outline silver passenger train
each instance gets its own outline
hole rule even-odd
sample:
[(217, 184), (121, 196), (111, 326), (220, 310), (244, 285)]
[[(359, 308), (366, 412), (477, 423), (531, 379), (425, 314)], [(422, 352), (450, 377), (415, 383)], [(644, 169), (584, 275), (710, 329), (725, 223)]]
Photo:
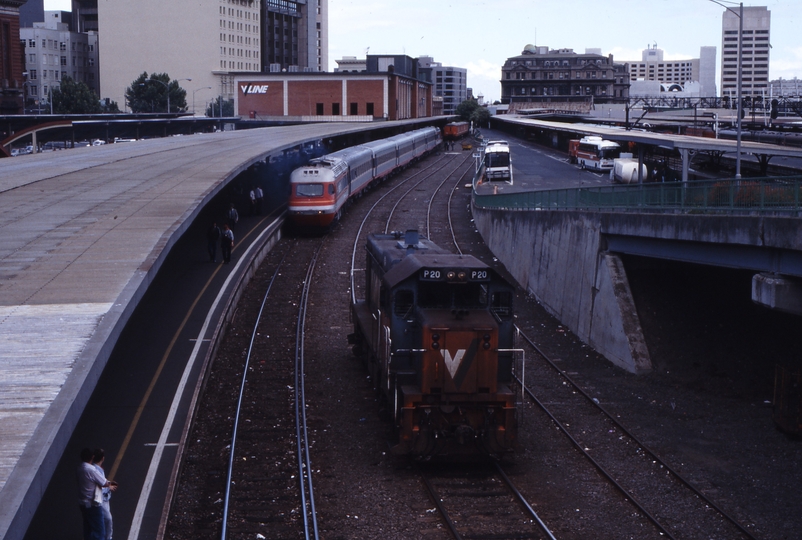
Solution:
[(289, 221), (298, 226), (325, 229), (338, 220), (347, 202), (360, 195), (365, 188), (437, 148), (441, 142), (440, 131), (432, 126), (403, 134), (343, 149), (312, 160), (309, 164), (292, 171), (290, 178), (290, 192), (288, 209)]

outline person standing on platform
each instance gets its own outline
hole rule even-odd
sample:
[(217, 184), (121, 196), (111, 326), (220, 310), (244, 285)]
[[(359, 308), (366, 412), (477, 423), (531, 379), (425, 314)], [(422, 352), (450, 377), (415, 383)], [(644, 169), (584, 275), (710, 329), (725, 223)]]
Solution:
[(250, 212), (250, 216), (256, 215), (256, 198), (255, 189), (253, 186), (249, 192)]
[(221, 241), (221, 248), (224, 265), (230, 263), (232, 249), (234, 244), (234, 235), (228, 224), (225, 224), (222, 233), (220, 243)]
[(105, 526), (102, 508), (102, 493), (96, 497), (96, 489), (108, 488), (112, 491), (116, 490), (117, 486), (116, 482), (111, 482), (106, 479), (103, 473), (92, 464), (94, 453), (91, 449), (85, 448), (80, 452), (81, 462), (77, 470), (77, 479), (79, 500), (78, 500), (83, 520), (83, 540), (106, 540)]
[(233, 230), (235, 229), (239, 219), (239, 215), (234, 204), (235, 203), (231, 203), (230, 208), (228, 212), (227, 217), (229, 229)]
[(217, 245), (220, 240), (221, 235), (221, 231), (216, 222), (213, 222), (211, 226), (207, 232), (207, 248), (209, 256), (211, 262), (216, 263), (216, 257)]
[(262, 214), (264, 194), (260, 186), (256, 186), (255, 190), (256, 208), (256, 212), (258, 216)]
[[(110, 508), (111, 487), (104, 487), (102, 490), (102, 494), (103, 500), (101, 506), (103, 515), (105, 530), (105, 540), (112, 540), (113, 528), (113, 523)], [(103, 465), (105, 457), (105, 453), (103, 449), (95, 449), (93, 452), (93, 464), (98, 471), (105, 476)]]

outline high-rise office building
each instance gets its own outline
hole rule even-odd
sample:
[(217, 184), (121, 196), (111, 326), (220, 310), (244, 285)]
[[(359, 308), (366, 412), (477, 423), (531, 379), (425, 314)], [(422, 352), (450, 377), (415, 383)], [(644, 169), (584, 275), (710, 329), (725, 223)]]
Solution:
[(99, 27), (98, 18), (98, 0), (72, 0), (73, 30), (77, 32), (81, 32), (98, 31)]
[(19, 8), (20, 18), (20, 27), (32, 27), (34, 23), (44, 21), (44, 0), (28, 0)]
[(262, 68), (262, 11), (260, 1), (252, 0), (139, 0), (133, 4), (129, 2), (98, 2), (98, 32), (101, 40), (100, 61), (101, 96), (118, 102), (122, 110), (126, 88), (142, 73), (166, 73), (186, 91), (188, 104), (192, 108), (192, 102), (200, 103), (196, 108), (203, 112), (205, 103), (218, 95), (228, 99), (234, 95), (232, 72), (260, 72)]
[[(738, 58), (739, 44), (742, 52), (742, 69), (741, 80), (743, 96), (761, 96), (768, 93), (770, 45), (770, 11), (764, 6), (758, 7), (743, 7), (743, 18), (741, 22), (740, 9), (736, 7), (725, 9), (722, 16), (721, 95), (733, 98), (737, 97), (738, 71)], [(743, 22), (743, 33), (739, 41), (739, 28)]]
[(275, 72), (284, 70), (289, 71), (326, 71), (328, 62), (328, 0), (264, 0), (263, 49), (264, 71)]
[(421, 73), (427, 80), (433, 84), (435, 96), (442, 97), (442, 115), (454, 115), (458, 106), (468, 99), (467, 76), (467, 69), (450, 66), (444, 66), (440, 63), (434, 61), (432, 57), (419, 57), (418, 62)]

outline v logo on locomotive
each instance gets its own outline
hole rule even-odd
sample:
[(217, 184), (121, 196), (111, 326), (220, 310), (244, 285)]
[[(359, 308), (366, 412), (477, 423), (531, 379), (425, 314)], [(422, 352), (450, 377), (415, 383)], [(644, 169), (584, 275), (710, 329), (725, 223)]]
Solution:
[(443, 356), (445, 364), (453, 380), (454, 379), (466, 352), (466, 349), (459, 349), (456, 354), (452, 357), (450, 350), (442, 349), (441, 352)]

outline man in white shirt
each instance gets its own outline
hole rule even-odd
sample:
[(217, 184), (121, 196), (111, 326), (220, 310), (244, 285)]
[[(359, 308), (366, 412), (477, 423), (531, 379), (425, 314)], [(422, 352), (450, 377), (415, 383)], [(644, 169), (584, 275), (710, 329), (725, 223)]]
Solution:
[(79, 505), (83, 518), (83, 536), (85, 540), (105, 540), (105, 526), (102, 508), (102, 498), (95, 501), (95, 488), (108, 488), (112, 491), (116, 490), (118, 483), (108, 481), (102, 472), (92, 464), (94, 453), (91, 449), (86, 448), (81, 451), (81, 463), (77, 470), (77, 477), (79, 500)]

